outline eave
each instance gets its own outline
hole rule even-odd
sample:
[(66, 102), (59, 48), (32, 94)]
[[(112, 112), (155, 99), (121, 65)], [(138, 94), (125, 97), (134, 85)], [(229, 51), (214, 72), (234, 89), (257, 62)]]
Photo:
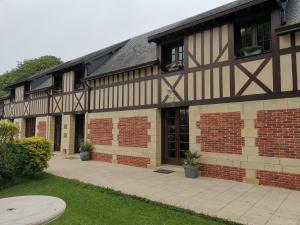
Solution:
[(84, 79), (84, 80), (88, 81), (89, 80), (93, 80), (101, 77), (108, 76), (121, 73), (127, 72), (138, 69), (149, 66), (157, 65), (158, 64), (158, 60), (154, 60), (154, 61), (149, 62), (138, 65), (132, 67), (128, 67), (123, 69), (118, 70), (109, 72), (107, 73), (95, 75), (89, 77), (89, 76)]
[(277, 34), (278, 35), (282, 35), (294, 32), (300, 31), (300, 22), (295, 24), (282, 26), (276, 29), (275, 30)]

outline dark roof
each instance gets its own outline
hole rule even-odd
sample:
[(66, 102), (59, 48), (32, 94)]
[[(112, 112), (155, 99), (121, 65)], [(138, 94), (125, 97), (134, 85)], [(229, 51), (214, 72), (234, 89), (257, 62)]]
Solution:
[(52, 81), (52, 75), (50, 74), (51, 75), (42, 76), (38, 78), (32, 80), (32, 82), (30, 84), (30, 92), (33, 92), (43, 90), (50, 89), (48, 88), (52, 87), (53, 82)]
[[(265, 2), (271, 2), (276, 3), (276, 0), (237, 0), (232, 2), (216, 8), (197, 15), (183, 20), (173, 24), (169, 29), (151, 36), (149, 37), (149, 41), (153, 41), (157, 40), (162, 37), (185, 29), (214, 19), (245, 9), (249, 7), (261, 4)], [(295, 24), (300, 22), (300, 0), (289, 0), (286, 13), (287, 25)]]
[(205, 12), (186, 19), (185, 19), (173, 24), (174, 25), (169, 27), (171, 28), (160, 33), (158, 33), (149, 37), (149, 41), (154, 41), (166, 35), (197, 25), (218, 18), (241, 10), (259, 4), (270, 1), (271, 0), (237, 0), (221, 6)]
[(291, 25), (295, 24), (300, 23), (300, 0), (291, 0), (288, 2), (286, 16), (287, 21), (287, 25)]
[(1, 97), (0, 96), (0, 100), (4, 100), (10, 98), (10, 95), (8, 94), (6, 95), (5, 95)]
[(148, 33), (131, 39), (118, 51), (109, 59), (102, 65), (96, 69), (93, 73), (88, 76), (88, 79), (96, 76), (108, 74), (115, 73), (119, 71), (147, 64), (152, 64), (157, 61), (156, 48), (156, 43), (148, 43), (148, 38), (150, 33)]
[[(7, 88), (16, 86), (29, 81), (32, 81), (41, 77), (61, 71), (63, 71), (77, 65), (81, 64), (85, 64), (98, 58), (104, 57), (108, 54), (113, 53), (125, 45), (128, 41), (128, 40), (116, 44), (108, 47), (91, 53), (77, 58), (69, 61), (50, 68), (39, 72), (30, 77), (23, 80), (21, 80), (7, 86), (5, 87)], [(36, 89), (40, 89), (37, 86)]]

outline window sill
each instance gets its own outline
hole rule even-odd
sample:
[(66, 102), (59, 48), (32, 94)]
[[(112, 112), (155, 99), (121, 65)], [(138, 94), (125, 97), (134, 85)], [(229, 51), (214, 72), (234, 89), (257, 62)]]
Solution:
[(165, 72), (166, 71), (161, 71), (161, 74), (164, 75), (177, 74), (185, 70), (184, 69), (184, 68), (176, 70)]
[(260, 53), (247, 56), (235, 56), (234, 59), (237, 60), (249, 59), (253, 58), (254, 59), (258, 57), (260, 57), (264, 55), (266, 55), (272, 53), (272, 51), (270, 50), (268, 51), (267, 51)]

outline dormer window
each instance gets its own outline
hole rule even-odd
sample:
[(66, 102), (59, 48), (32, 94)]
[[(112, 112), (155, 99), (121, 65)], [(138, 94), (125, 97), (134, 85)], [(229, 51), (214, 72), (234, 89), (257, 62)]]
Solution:
[(62, 90), (63, 85), (62, 84), (62, 74), (57, 74), (59, 75), (54, 75), (54, 79), (53, 86), (54, 84), (53, 88), (55, 92), (61, 92)]
[(29, 90), (30, 92), (30, 84), (26, 84), (24, 88), (24, 100), (28, 100), (30, 97)]
[(178, 40), (180, 41), (176, 41), (162, 45), (162, 71), (166, 72), (170, 72), (179, 70), (183, 69), (184, 65), (184, 47), (183, 40)]
[(15, 100), (15, 88), (12, 88), (10, 91), (10, 102), (14, 102)]
[(270, 19), (261, 19), (255, 22), (251, 22), (236, 24), (235, 27), (235, 36), (236, 40), (235, 47), (236, 51), (235, 52), (237, 57), (242, 57), (255, 55), (263, 53), (269, 51), (271, 47), (271, 28)]
[(83, 87), (83, 82), (82, 82), (84, 78), (85, 71), (84, 69), (80, 69), (80, 70), (75, 71), (74, 87), (74, 89), (82, 89)]

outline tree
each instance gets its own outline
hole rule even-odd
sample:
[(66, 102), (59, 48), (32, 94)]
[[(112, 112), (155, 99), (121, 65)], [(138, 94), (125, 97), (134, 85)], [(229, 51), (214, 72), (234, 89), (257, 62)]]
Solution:
[(23, 62), (18, 62), (17, 67), (0, 75), (0, 97), (4, 96), (6, 94), (5, 87), (6, 86), (15, 82), (28, 78), (41, 71), (52, 67), (62, 63), (61, 59), (54, 56), (42, 56), (42, 57), (31, 59), (24, 60)]

